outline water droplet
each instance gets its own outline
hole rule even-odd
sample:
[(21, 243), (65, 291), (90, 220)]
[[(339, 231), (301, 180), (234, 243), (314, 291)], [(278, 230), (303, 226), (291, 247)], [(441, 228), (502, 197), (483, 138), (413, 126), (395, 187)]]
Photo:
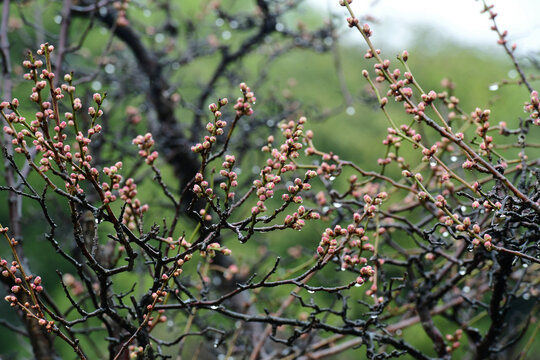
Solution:
[(216, 310), (218, 309), (218, 306), (214, 305), (209, 307), (211, 308), (209, 309)]
[(57, 24), (60, 24), (62, 20), (62, 16), (58, 15), (57, 14), (54, 18), (54, 22)]
[(470, 291), (470, 287), (468, 286), (464, 286), (463, 288), (463, 292), (465, 293), (469, 293)]
[(115, 66), (112, 64), (106, 64), (104, 68), (105, 72), (108, 74), (113, 74), (115, 71)]
[(374, 314), (369, 317), (372, 319), (376, 319), (377, 317), (378, 316)]
[(402, 335), (402, 331), (403, 330), (400, 329), (396, 330), (395, 334), (398, 336), (401, 336)]
[(456, 162), (458, 160), (457, 156), (451, 156), (450, 159), (452, 162)]
[(527, 263), (523, 263), (522, 267), (524, 268), (528, 268), (529, 265)]
[(337, 178), (334, 176), (330, 176), (329, 179), (331, 181), (333, 181)]
[(518, 76), (518, 72), (514, 69), (512, 69), (508, 71), (508, 77), (512, 79), (516, 78)]
[(524, 300), (529, 300), (530, 298), (530, 294), (529, 292), (525, 292), (522, 297), (523, 297)]
[(466, 212), (467, 211), (467, 207), (463, 205), (463, 207), (462, 205), (460, 209), (462, 212)]
[(442, 236), (444, 237), (448, 237), (449, 236), (449, 232), (445, 231), (446, 232), (443, 232)]
[(165, 36), (161, 33), (159, 33), (155, 35), (155, 38), (154, 38), (157, 43), (160, 43), (164, 41), (165, 40)]
[(280, 32), (284, 30), (285, 28), (284, 24), (282, 23), (277, 23), (275, 26), (276, 31)]
[(435, 167), (437, 164), (436, 160), (432, 158), (431, 157), (429, 163), (431, 167)]
[(215, 22), (216, 26), (220, 27), (224, 25), (224, 20), (221, 18), (217, 18)]
[(489, 90), (492, 91), (497, 91), (499, 89), (499, 85), (497, 84), (493, 84), (489, 86)]
[(464, 275), (465, 275), (467, 270), (466, 269), (465, 267), (461, 267), (459, 270), (459, 274), (463, 276)]
[(341, 203), (336, 202), (332, 204), (335, 208), (339, 208), (343, 206), (342, 205)]
[(231, 29), (237, 29), (239, 25), (238, 21), (234, 20), (233, 20), (229, 22), (229, 25)]
[(143, 12), (143, 15), (146, 17), (150, 17), (152, 13), (149, 9), (145, 9)]
[(308, 290), (308, 293), (313, 294), (316, 292), (312, 290)]
[(467, 247), (467, 251), (472, 252), (474, 250), (474, 246), (472, 245), (471, 245)]
[(221, 35), (224, 40), (229, 40), (232, 36), (231, 32), (229, 31), (223, 31)]
[(344, 271), (347, 269), (343, 267), (342, 268), (341, 266), (340, 271)]
[(91, 86), (94, 91), (99, 91), (102, 87), (102, 86), (101, 82), (96, 80), (91, 83)]
[(356, 111), (354, 107), (350, 106), (348, 107), (347, 107), (346, 111), (347, 115), (351, 116), (355, 114)]
[(357, 287), (361, 287), (363, 284), (356, 283), (354, 286)]
[(168, 320), (167, 322), (167, 326), (170, 327), (171, 327), (175, 324), (174, 323), (172, 320)]

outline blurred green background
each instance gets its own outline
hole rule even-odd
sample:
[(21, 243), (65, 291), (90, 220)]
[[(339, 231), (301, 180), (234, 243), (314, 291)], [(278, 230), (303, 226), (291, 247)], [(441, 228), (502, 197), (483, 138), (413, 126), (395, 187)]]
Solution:
[[(387, 122), (373, 98), (361, 73), (362, 69), (373, 70), (373, 61), (364, 60), (365, 45), (357, 39), (352, 40), (343, 18), (336, 18), (341, 39), (338, 54), (346, 86), (353, 102), (345, 105), (335, 65), (336, 54), (292, 47), (274, 60), (268, 58), (271, 49), (285, 43), (280, 34), (274, 34), (267, 41), (267, 46), (258, 48), (234, 67), (234, 75), (254, 87), (264, 71), (266, 77), (253, 89), (257, 97), (255, 120), (260, 127), (250, 128), (246, 140), (261, 146), (268, 133), (277, 133), (276, 125), (282, 119), (275, 117), (284, 106), (292, 103), (298, 109), (295, 113), (308, 116), (308, 126), (315, 132), (315, 142), (320, 149), (337, 153), (341, 158), (352, 160), (367, 170), (379, 170), (376, 159), (384, 156), (386, 147), (380, 142), (386, 135)], [(499, 86), (495, 92), (493, 85), (504, 79), (516, 79), (516, 74), (510, 61), (496, 45), (480, 49), (437, 39), (430, 29), (423, 28), (414, 34), (415, 39), (408, 47), (410, 68), (425, 90), (441, 91), (443, 78), (455, 84), (454, 94), (461, 100), (460, 106), (469, 113), (477, 107), (492, 109), (492, 124), (505, 120), (510, 128), (516, 127), (528, 94), (525, 88), (512, 85)], [(168, 61), (166, 74), (181, 96), (176, 117), (186, 123), (188, 132), (193, 111), (189, 104), (193, 104), (201, 86), (210, 76), (219, 59), (216, 53), (202, 57), (191, 63), (179, 65), (173, 59), (181, 58), (188, 43), (189, 22), (194, 27), (201, 26), (201, 40), (213, 36), (219, 41), (233, 46), (252, 34), (242, 32), (210, 10), (207, 2), (178, 0), (172, 2), (166, 17), (158, 2), (140, 1), (131, 3), (127, 16), (133, 26), (147, 32), (142, 37), (147, 46), (158, 49)], [(76, 69), (76, 75), (90, 78), (78, 87), (79, 96), (97, 91), (109, 91), (111, 97), (105, 106), (107, 131), (116, 135), (108, 137), (104, 149), (110, 164), (119, 160), (121, 151), (129, 149), (132, 137), (148, 130), (149, 111), (133, 58), (118, 40), (110, 39), (110, 33), (98, 22), (89, 33), (81, 49), (67, 57), (65, 67)], [(26, 50), (44, 40), (54, 43), (59, 29), (59, 16), (62, 5), (60, 1), (29, 1), (13, 4), (9, 34), (14, 73), (20, 79), (23, 71), (20, 65)], [(322, 226), (308, 224), (301, 233), (290, 230), (283, 233), (260, 236), (242, 246), (233, 240), (226, 244), (232, 249), (238, 263), (257, 264), (263, 269), (270, 269), (276, 255), (283, 256), (282, 268), (291, 268), (301, 264), (305, 257), (291, 256), (291, 246), (310, 256), (318, 243)], [(25, 211), (25, 252), (30, 259), (40, 259), (32, 263), (32, 272), (42, 275), (46, 287), (62, 309), (68, 306), (54, 271), (73, 272), (56, 254), (43, 237), (43, 229), (35, 223), (42, 221), (39, 209), (26, 206)], [(282, 19), (284, 28), (297, 29), (299, 22), (308, 29), (320, 29), (328, 18), (328, 14), (304, 5)], [(0, 326), (0, 355), (19, 359), (32, 357), (29, 345), (22, 337)], [(164, 202), (149, 173), (139, 172), (139, 197), (153, 209), (164, 208)], [(428, 339), (417, 324), (403, 332), (403, 338), (431, 355), (435, 355)], [(148, 285), (134, 274), (114, 284), (117, 291), (127, 291), (137, 282), (136, 295), (142, 295)], [(240, 179), (248, 180), (250, 169), (265, 159), (265, 154), (255, 152), (247, 154)], [(222, 80), (214, 89), (214, 94), (232, 99), (237, 95), (236, 85)], [(221, 5), (233, 14), (237, 11), (248, 14), (254, 5), (236, 1), (223, 1)], [(383, 49), (383, 57), (393, 60), (403, 50), (384, 45), (386, 40), (376, 37), (376, 47)], [(76, 17), (72, 24), (71, 42), (75, 41), (90, 20)], [(143, 120), (138, 124), (126, 125), (126, 106), (136, 108)], [(18, 324), (15, 314), (3, 301), (0, 305), (0, 317), (14, 324)], [(409, 122), (400, 105), (391, 104), (390, 113), (400, 124)], [(343, 281), (336, 273), (320, 274), (315, 281), (325, 285)], [(14, 95), (20, 99), (27, 99), (30, 86), (16, 80)], [(364, 357), (365, 348), (340, 354), (335, 359), (355, 359)], [(159, 31), (167, 21), (177, 26), (180, 36), (173, 37)], [(69, 241), (69, 221), (64, 224), (59, 214), (59, 234), (67, 245)], [(174, 191), (178, 186), (169, 168), (161, 161), (164, 177)], [(151, 211), (146, 219), (148, 225), (162, 222), (162, 213)], [(82, 339), (83, 344), (100, 349), (99, 336), (92, 336), (93, 346), (88, 339)], [(72, 358), (71, 352), (60, 341), (56, 342), (65, 359)], [(182, 229), (188, 233), (195, 226), (189, 219), (182, 219)], [(0, 221), (5, 227), (8, 218), (6, 207), (0, 207)], [(466, 355), (467, 345), (463, 343), (453, 358), (459, 359)], [(51, 203), (66, 211), (63, 216), (68, 216), (66, 204), (53, 198)], [(540, 341), (536, 340), (529, 354), (540, 352)], [(7, 244), (0, 244), (0, 254), (7, 257)], [(444, 333), (455, 330), (449, 325), (440, 323)], [(6, 204), (6, 192), (0, 192), (0, 203)], [(284, 297), (293, 289), (289, 287), (279, 290)], [(168, 336), (168, 329), (164, 326), (157, 335)], [(273, 294), (274, 303), (279, 305), (280, 297)], [(127, 158), (125, 168), (136, 162)], [(319, 296), (320, 304), (331, 301)], [(252, 254), (266, 254), (262, 263), (260, 257)], [(524, 341), (533, 334), (530, 329)], [(6, 289), (2, 288), (0, 292), (4, 297)]]

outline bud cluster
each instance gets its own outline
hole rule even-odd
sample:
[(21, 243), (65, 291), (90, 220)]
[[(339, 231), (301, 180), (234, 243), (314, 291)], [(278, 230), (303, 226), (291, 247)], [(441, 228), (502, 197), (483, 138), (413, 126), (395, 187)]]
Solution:
[(222, 169), (219, 174), (224, 177), (224, 181), (219, 184), (220, 188), (226, 193), (226, 198), (225, 202), (227, 204), (229, 200), (234, 198), (235, 194), (230, 188), (236, 188), (238, 185), (238, 180), (237, 182), (238, 177), (237, 173), (233, 170), (236, 159), (234, 155), (226, 155), (225, 160), (222, 164)]
[(224, 129), (227, 125), (227, 122), (221, 119), (222, 115), (221, 108), (227, 104), (229, 99), (223, 98), (218, 101), (218, 104), (213, 103), (209, 105), (209, 109), (212, 113), (214, 117), (213, 121), (207, 123), (206, 128), (209, 133), (209, 135), (204, 136), (204, 141), (195, 145), (191, 147), (191, 151), (196, 153), (200, 153), (207, 154), (217, 139), (217, 136), (223, 135)]
[(528, 113), (529, 113), (531, 119), (535, 125), (540, 126), (540, 103), (539, 96), (537, 91), (533, 91), (530, 95), (530, 102), (525, 102), (524, 110)]
[(139, 149), (139, 156), (145, 159), (146, 163), (149, 165), (153, 165), (155, 161), (159, 155), (157, 151), (153, 151), (150, 149), (154, 146), (155, 142), (153, 138), (151, 133), (147, 133), (144, 135), (139, 135), (133, 140), (133, 144), (137, 145)]
[(125, 182), (123, 186), (119, 187), (118, 191), (123, 202), (128, 205), (125, 209), (122, 220), (124, 224), (128, 225), (128, 228), (132, 230), (136, 228), (137, 219), (140, 219), (149, 209), (149, 205), (140, 203), (142, 202), (137, 197), (137, 186), (133, 178), (128, 178)]
[[(45, 179), (46, 173), (52, 170), (56, 173), (61, 173), (67, 191), (72, 194), (81, 194), (85, 191), (81, 185), (86, 180), (90, 180), (95, 188), (99, 178), (99, 172), (92, 164), (93, 160), (90, 150), (90, 145), (93, 136), (102, 131), (102, 126), (96, 122), (104, 114), (101, 109), (105, 96), (97, 93), (92, 96), (96, 106), (87, 108), (91, 119), (90, 126), (86, 131), (80, 130), (77, 118), (78, 113), (83, 107), (81, 100), (74, 97), (75, 87), (72, 83), (73, 77), (70, 73), (64, 76), (65, 83), (55, 89), (54, 82), (55, 74), (50, 71), (50, 53), (54, 51), (54, 46), (47, 44), (42, 44), (36, 53), (45, 57), (45, 62), (35, 58), (30, 54), (30, 59), (24, 61), (23, 65), (29, 72), (25, 74), (24, 78), (34, 83), (30, 99), (40, 107), (30, 122), (19, 111), (19, 102), (16, 98), (9, 102), (1, 102), (0, 111), (7, 124), (3, 129), (5, 134), (11, 136), (15, 152), (25, 155), (28, 161), (32, 161), (33, 155), (29, 145), (30, 141), (38, 155), (34, 157), (38, 164), (32, 162), (31, 166)], [(60, 116), (60, 103), (64, 98), (64, 93), (68, 93), (71, 110), (64, 113), (64, 118)], [(110, 202), (115, 197), (104, 195), (104, 202)], [(49, 185), (55, 187), (51, 179), (48, 179)], [(46, 69), (37, 71), (45, 65)], [(49, 95), (44, 91), (49, 88)]]
[(245, 83), (240, 83), (240, 89), (243, 93), (243, 97), (238, 97), (235, 105), (233, 106), (236, 111), (236, 116), (240, 116), (244, 115), (249, 116), (253, 114), (252, 104), (253, 106), (256, 102), (256, 98), (251, 90)]
[[(258, 214), (267, 210), (265, 203), (266, 200), (272, 198), (274, 194), (274, 187), (281, 183), (283, 174), (296, 170), (294, 159), (298, 158), (300, 154), (299, 152), (303, 146), (302, 142), (304, 125), (307, 120), (305, 117), (301, 117), (297, 122), (292, 121), (281, 123), (280, 128), (285, 140), (279, 147), (274, 147), (274, 138), (269, 136), (267, 145), (262, 148), (262, 151), (271, 153), (271, 157), (267, 159), (265, 164), (260, 173), (260, 179), (255, 180), (253, 183), (256, 189), (256, 194), (258, 198), (257, 205), (252, 208), (252, 214)], [(313, 176), (313, 171), (306, 172), (304, 180), (296, 178), (293, 183), (287, 187), (287, 193), (282, 195), (282, 200), (288, 203), (292, 202), (300, 204), (303, 200), (300, 194), (301, 190), (308, 190), (312, 187), (308, 182)]]

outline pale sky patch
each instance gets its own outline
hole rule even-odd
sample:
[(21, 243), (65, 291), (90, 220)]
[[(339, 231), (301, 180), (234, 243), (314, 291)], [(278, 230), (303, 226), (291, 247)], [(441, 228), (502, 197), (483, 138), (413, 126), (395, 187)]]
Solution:
[[(384, 43), (396, 48), (405, 48), (410, 45), (418, 29), (431, 28), (437, 32), (434, 36), (467, 46), (496, 46), (497, 36), (494, 32), (490, 30), (491, 22), (487, 14), (479, 14), (483, 6), (481, 1), (469, 0), (353, 0), (352, 7), (357, 17), (368, 14), (376, 18), (379, 23), (370, 24), (375, 33), (373, 40), (384, 39)], [(540, 0), (491, 0), (487, 3), (495, 5), (494, 11), (499, 14), (496, 19), (500, 30), (508, 30), (508, 40), (510, 44), (517, 43), (520, 53), (540, 52)], [(329, 9), (334, 13), (342, 14), (346, 17), (346, 10), (338, 5), (338, 0), (308, 0), (308, 3), (319, 8), (325, 12)]]

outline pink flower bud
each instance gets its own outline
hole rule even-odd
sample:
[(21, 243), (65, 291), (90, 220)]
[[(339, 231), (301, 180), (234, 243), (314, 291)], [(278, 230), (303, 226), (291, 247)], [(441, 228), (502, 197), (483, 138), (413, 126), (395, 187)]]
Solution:
[(408, 59), (408, 57), (409, 55), (407, 50), (404, 50), (401, 57), (402, 57), (403, 61), (407, 61)]

